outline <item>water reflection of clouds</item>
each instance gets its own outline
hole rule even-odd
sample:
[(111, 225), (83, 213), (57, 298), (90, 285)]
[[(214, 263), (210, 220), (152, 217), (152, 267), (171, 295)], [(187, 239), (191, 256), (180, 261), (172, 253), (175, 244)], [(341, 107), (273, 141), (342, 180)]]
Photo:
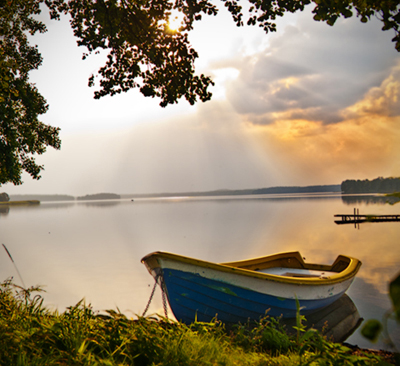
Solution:
[(400, 262), (400, 252), (393, 244), (393, 240), (398, 234), (398, 230), (393, 231), (389, 230), (383, 234), (373, 235), (377, 233), (369, 231), (363, 233), (362, 238), (354, 241), (342, 238), (343, 237), (336, 238), (332, 236), (330, 243), (334, 249), (335, 254), (348, 254), (361, 260), (363, 264), (357, 276), (366, 282), (374, 286), (376, 290), (382, 293), (387, 293), (387, 288), (386, 284), (390, 281), (399, 269), (398, 265)]
[[(363, 223), (357, 231), (352, 225), (340, 226), (333, 223), (333, 215), (344, 210), (339, 201), (331, 202), (326, 206), (318, 204), (313, 201), (309, 201), (305, 204), (298, 205), (294, 204), (280, 210), (274, 210), (273, 216), (264, 216), (262, 222), (258, 228), (259, 236), (254, 247), (252, 256), (264, 255), (279, 251), (298, 251), (310, 262), (331, 264), (339, 254), (346, 254), (360, 259), (363, 263), (358, 276), (374, 286), (379, 292), (387, 293), (387, 284), (399, 270), (400, 256), (400, 250), (396, 242), (396, 238), (400, 237), (400, 223)], [(393, 206), (384, 206), (381, 210), (393, 211)], [(365, 206), (360, 206), (362, 210), (366, 210)]]

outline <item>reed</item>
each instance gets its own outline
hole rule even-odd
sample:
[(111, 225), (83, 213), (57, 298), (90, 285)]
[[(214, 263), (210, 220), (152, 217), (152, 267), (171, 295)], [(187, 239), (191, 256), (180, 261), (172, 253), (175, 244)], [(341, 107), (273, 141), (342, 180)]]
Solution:
[(109, 310), (104, 314), (96, 312), (82, 301), (63, 312), (51, 311), (44, 306), (40, 288), (34, 287), (24, 289), (7, 280), (0, 285), (0, 365), (102, 365), (169, 366), (252, 365), (256, 366), (269, 365), (372, 365), (381, 363), (378, 357), (366, 355), (358, 356), (352, 355), (343, 346), (330, 343), (319, 333), (306, 331), (299, 322), (298, 337), (288, 336), (277, 320), (267, 317), (254, 326), (240, 325), (227, 329), (217, 321), (210, 323), (195, 323), (189, 326), (164, 319), (138, 317), (134, 319), (129, 319), (119, 311)]

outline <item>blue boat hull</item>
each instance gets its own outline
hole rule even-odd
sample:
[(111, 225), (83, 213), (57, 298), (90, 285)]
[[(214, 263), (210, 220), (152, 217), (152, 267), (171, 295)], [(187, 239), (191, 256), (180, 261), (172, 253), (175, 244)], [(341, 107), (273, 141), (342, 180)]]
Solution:
[[(203, 277), (197, 274), (164, 267), (162, 276), (170, 305), (175, 317), (179, 321), (189, 324), (195, 321), (209, 322), (215, 318), (225, 323), (244, 323), (248, 321), (256, 321), (267, 314), (276, 317), (292, 318), (296, 316), (296, 300), (279, 297), (261, 293), (219, 281)], [(312, 313), (332, 303), (341, 297), (343, 292), (327, 298), (312, 300), (300, 300), (302, 314)]]

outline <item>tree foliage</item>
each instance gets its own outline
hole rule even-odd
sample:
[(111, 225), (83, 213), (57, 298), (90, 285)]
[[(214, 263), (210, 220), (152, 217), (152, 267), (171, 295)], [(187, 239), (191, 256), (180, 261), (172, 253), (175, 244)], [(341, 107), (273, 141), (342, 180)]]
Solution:
[[(59, 129), (40, 123), (38, 116), (46, 112), (48, 104), (28, 78), (29, 71), (37, 69), (42, 60), (37, 48), (30, 45), (26, 33), (46, 32), (45, 25), (34, 18), (46, 4), (52, 18), (58, 18), (63, 13), (68, 14), (78, 45), (85, 46), (87, 50), (83, 58), (100, 51), (108, 52), (107, 61), (89, 80), (89, 86), (98, 86), (93, 97), (111, 96), (137, 87), (144, 96), (159, 98), (161, 107), (176, 103), (183, 97), (192, 105), (199, 100), (204, 102), (211, 98), (209, 87), (214, 84), (209, 77), (195, 73), (195, 61), (198, 55), (189, 42), (189, 34), (196, 22), (206, 15), (217, 15), (219, 10), (216, 1), (202, 0), (0, 0), (0, 184), (7, 182), (20, 183), (23, 169), (37, 180), (42, 167), (35, 163), (33, 155), (43, 153), (47, 146), (60, 148)], [(237, 0), (221, 0), (220, 4), (227, 8), (237, 26), (259, 25), (266, 33), (276, 31), (276, 19), (290, 12), (302, 11), (308, 5), (313, 6), (314, 19), (332, 25), (341, 17), (347, 18), (356, 15), (363, 23), (375, 16), (383, 22), (382, 30), (393, 30), (395, 47), (400, 52), (400, 7), (397, 0), (249, 0), (245, 12)], [(174, 10), (184, 16), (182, 26), (177, 30), (172, 30), (167, 26)]]
[[(168, 21), (173, 3), (163, 0), (157, 0), (142, 2), (134, 2), (126, 0), (96, 1), (84, 0), (71, 0), (67, 6), (72, 18), (71, 24), (78, 39), (78, 44), (87, 47), (89, 53), (101, 49), (109, 50), (107, 63), (99, 70), (101, 91), (95, 91), (95, 98), (99, 98), (105, 95), (113, 95), (138, 86), (144, 96), (161, 97), (160, 105), (164, 107), (169, 104), (176, 103), (181, 97), (185, 97), (190, 104), (194, 104), (199, 96), (201, 101), (208, 101), (212, 95), (206, 88), (212, 83), (211, 79), (203, 75), (195, 76), (194, 61), (198, 56), (195, 50), (190, 46), (187, 33), (174, 31), (168, 29)], [(92, 76), (89, 81), (89, 86), (94, 85), (96, 77)]]
[(20, 185), (22, 171), (26, 171), (35, 179), (40, 179), (40, 171), (44, 168), (35, 162), (34, 155), (45, 153), (47, 145), (58, 149), (60, 146), (59, 129), (44, 124), (38, 120), (38, 116), (46, 112), (48, 108), (45, 100), (33, 84), (29, 82), (29, 72), (38, 68), (42, 61), (39, 51), (28, 43), (27, 33), (33, 34), (46, 31), (44, 24), (34, 19), (33, 15), (38, 14), (40, 2), (27, 0), (15, 0), (11, 1), (2, 1), (0, 8), (0, 185), (9, 182)]
[[(87, 47), (88, 51), (84, 58), (93, 52), (105, 49), (109, 51), (107, 63), (89, 81), (90, 87), (95, 85), (96, 78), (100, 78), (100, 90), (95, 92), (95, 99), (107, 95), (112, 95), (138, 87), (144, 96), (161, 98), (160, 106), (164, 107), (177, 102), (181, 97), (185, 97), (193, 105), (197, 100), (206, 101), (212, 97), (208, 89), (213, 80), (203, 75), (195, 76), (194, 63), (199, 54), (189, 45), (188, 36), (196, 21), (200, 21), (204, 15), (217, 15), (219, 10), (215, 2), (205, 0), (69, 0), (63, 9), (72, 16), (71, 25), (78, 40), (78, 44)], [(237, 26), (250, 25), (259, 25), (266, 33), (276, 31), (276, 19), (283, 16), (288, 12), (303, 11), (306, 5), (313, 4), (314, 19), (333, 25), (339, 17), (349, 18), (355, 13), (362, 22), (367, 22), (373, 16), (379, 17), (383, 23), (383, 30), (393, 30), (395, 34), (394, 40), (396, 49), (400, 51), (399, 25), (400, 21), (400, 8), (397, 1), (358, 0), (354, 1), (332, 0), (248, 0), (249, 8), (246, 13), (236, 0), (221, 0), (222, 4), (227, 8)], [(176, 11), (183, 15), (182, 25), (178, 31), (173, 31), (168, 28), (168, 22), (172, 11)]]

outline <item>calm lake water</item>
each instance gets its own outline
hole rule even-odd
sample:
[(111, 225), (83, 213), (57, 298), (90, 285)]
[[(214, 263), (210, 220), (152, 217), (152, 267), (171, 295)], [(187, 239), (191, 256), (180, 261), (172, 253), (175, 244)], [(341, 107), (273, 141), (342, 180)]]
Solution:
[[(378, 203), (360, 197), (344, 199), (339, 195), (291, 196), (262, 195), (215, 198), (190, 198), (144, 199), (107, 201), (42, 203), (38, 206), (24, 207), (10, 207), (9, 211), (0, 213), (0, 243), (6, 245), (12, 256), (26, 286), (42, 285), (46, 291), (44, 297), (46, 306), (62, 311), (83, 298), (96, 310), (117, 309), (131, 317), (144, 312), (154, 281), (140, 261), (143, 256), (154, 251), (167, 251), (201, 259), (218, 262), (232, 261), (287, 251), (298, 251), (310, 262), (331, 264), (339, 253), (353, 256), (361, 260), (363, 264), (348, 293), (363, 319), (380, 318), (390, 306), (387, 283), (400, 271), (400, 223), (364, 223), (358, 229), (351, 225), (335, 225), (334, 214), (350, 214), (356, 206), (362, 214), (400, 214), (400, 203), (393, 205)], [(15, 283), (21, 284), (17, 271), (5, 251), (0, 247), (0, 281), (13, 275)], [(371, 348), (385, 348), (381, 343), (372, 344), (362, 338), (358, 330), (348, 339), (349, 343)], [(158, 289), (148, 312), (163, 314), (160, 291)], [(400, 344), (400, 331), (393, 326), (396, 345)]]

